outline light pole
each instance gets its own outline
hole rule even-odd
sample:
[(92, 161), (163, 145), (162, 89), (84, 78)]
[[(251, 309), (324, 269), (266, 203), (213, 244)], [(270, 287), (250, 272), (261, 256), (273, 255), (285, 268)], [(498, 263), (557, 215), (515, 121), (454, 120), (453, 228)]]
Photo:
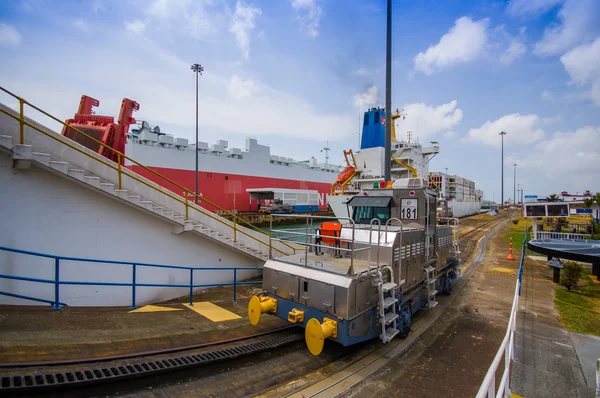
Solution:
[(517, 206), (516, 205), (516, 200), (517, 202), (516, 195), (516, 171), (517, 165), (518, 164), (514, 163), (514, 184), (513, 191), (514, 189), (513, 196), (513, 205)]
[(519, 198), (519, 203), (521, 203), (521, 200), (520, 197), (521, 199), (520, 190), (521, 192), (520, 188), (520, 184), (517, 184), (517, 194)]
[(195, 146), (195, 203), (198, 204), (198, 194), (199, 190), (198, 185), (198, 175), (199, 171), (198, 160), (198, 75), (201, 75), (204, 69), (200, 64), (192, 64), (191, 69), (196, 75), (196, 123)]
[(501, 201), (500, 205), (503, 210), (504, 208), (504, 202), (503, 198), (504, 190), (503, 165), (503, 139), (504, 137), (507, 133), (503, 131), (498, 134), (501, 135), (502, 140), (501, 159)]

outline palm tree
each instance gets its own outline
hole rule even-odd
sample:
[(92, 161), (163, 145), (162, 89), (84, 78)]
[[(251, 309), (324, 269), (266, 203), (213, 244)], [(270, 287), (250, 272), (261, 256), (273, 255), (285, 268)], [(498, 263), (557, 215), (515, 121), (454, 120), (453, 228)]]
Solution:
[(596, 193), (596, 195), (592, 197), (592, 204), (594, 200), (595, 201), (600, 205), (600, 193)]
[(584, 198), (583, 201), (584, 205), (586, 209), (590, 209), (591, 207), (597, 199), (594, 197), (592, 198)]
[(547, 198), (549, 202), (555, 202), (559, 201), (559, 196), (555, 194), (552, 194), (547, 197), (549, 198)]

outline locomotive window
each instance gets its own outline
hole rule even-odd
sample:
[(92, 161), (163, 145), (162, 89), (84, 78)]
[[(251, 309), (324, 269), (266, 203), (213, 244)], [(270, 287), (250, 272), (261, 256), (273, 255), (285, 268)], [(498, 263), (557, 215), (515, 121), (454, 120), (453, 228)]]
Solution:
[(371, 220), (375, 218), (379, 220), (384, 225), (390, 217), (390, 207), (377, 207), (363, 206), (359, 206), (354, 208), (354, 216), (353, 218), (356, 223), (363, 224), (370, 224)]
[(374, 124), (379, 124), (380, 116), (380, 112), (378, 111), (374, 113)]
[(374, 209), (373, 207), (374, 217), (372, 218), (375, 218), (379, 219), (382, 224), (386, 223), (390, 217), (390, 208), (388, 207), (375, 207)]

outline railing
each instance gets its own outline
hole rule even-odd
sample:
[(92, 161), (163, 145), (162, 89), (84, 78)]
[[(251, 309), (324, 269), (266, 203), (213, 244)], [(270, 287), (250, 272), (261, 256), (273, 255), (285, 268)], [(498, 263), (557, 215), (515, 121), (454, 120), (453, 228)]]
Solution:
[(577, 240), (583, 240), (588, 239), (590, 235), (585, 234), (573, 233), (551, 232), (537, 231), (535, 239), (557, 239), (564, 240), (562, 239)]
[[(237, 302), (237, 285), (261, 284), (263, 281), (237, 281), (237, 271), (262, 270), (262, 267), (192, 267), (124, 261), (106, 260), (60, 256), (17, 249), (0, 246), (0, 250), (34, 256), (54, 259), (54, 279), (47, 279), (0, 274), (0, 279), (16, 280), (54, 285), (54, 300), (50, 300), (0, 291), (1, 295), (51, 304), (53, 309), (58, 310), (67, 304), (60, 301), (60, 285), (108, 286), (131, 287), (131, 309), (136, 309), (136, 287), (170, 287), (189, 288), (189, 303), (193, 307), (193, 289), (201, 287), (233, 286), (233, 302)], [(132, 275), (131, 282), (108, 282), (60, 280), (60, 260), (79, 262), (113, 264), (131, 266)], [(185, 270), (189, 271), (189, 284), (182, 284), (139, 283), (137, 279), (137, 273), (138, 267), (146, 267)], [(233, 271), (233, 283), (194, 284), (194, 271)]]
[(596, 364), (596, 385), (597, 383), (596, 390), (596, 398), (600, 398), (600, 358), (598, 358)]
[[(1, 112), (18, 121), (20, 125), (19, 141), (21, 145), (25, 144), (25, 134), (24, 127), (27, 126), (43, 134), (116, 171), (118, 175), (118, 187), (122, 190), (122, 176), (124, 175), (150, 188), (160, 192), (185, 206), (185, 212), (186, 220), (189, 219), (189, 207), (232, 229), (234, 234), (234, 242), (238, 232), (256, 241), (266, 245), (270, 244), (251, 235), (237, 228), (237, 224), (242, 224), (246, 227), (270, 237), (266, 232), (202, 196), (191, 191), (180, 184), (168, 178), (124, 154), (105, 144), (95, 138), (57, 118), (0, 86), (0, 90), (11, 96), (19, 101), (19, 118), (9, 112), (0, 108)], [(116, 155), (118, 162), (113, 162), (97, 153), (92, 154), (80, 148), (78, 144), (63, 136), (45, 131), (25, 120), (24, 105), (27, 105), (53, 120), (80, 134)], [(124, 160), (131, 162), (164, 182), (171, 184), (184, 191), (184, 198), (166, 189), (159, 188), (144, 180), (138, 174), (121, 166)], [(189, 197), (207, 203), (232, 217), (233, 226), (214, 214), (189, 200)], [(295, 253), (295, 248), (282, 242), (287, 247)], [(271, 248), (283, 254), (288, 254), (277, 248)]]
[[(476, 398), (511, 397), (510, 386), (510, 368), (511, 362), (514, 358), (514, 342), (516, 327), (519, 297), (521, 292), (521, 286), (527, 238), (527, 233), (525, 232), (517, 280), (515, 286), (515, 291), (508, 325), (506, 334), (494, 359), (489, 369), (477, 394)], [(496, 372), (501, 363), (502, 357), (504, 357), (504, 369), (501, 380), (496, 394)]]

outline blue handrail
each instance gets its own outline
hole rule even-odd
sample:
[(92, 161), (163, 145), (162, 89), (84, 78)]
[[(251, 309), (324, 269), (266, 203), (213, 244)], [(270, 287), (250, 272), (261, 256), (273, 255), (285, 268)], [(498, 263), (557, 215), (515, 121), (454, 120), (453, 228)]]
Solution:
[(522, 279), (524, 264), (525, 253), (527, 246), (527, 239), (528, 235), (527, 230), (527, 224), (525, 227), (523, 242), (522, 250), (518, 274), (519, 286), (519, 297), (521, 294), (521, 289)]
[[(132, 300), (131, 309), (136, 309), (136, 287), (189, 287), (189, 298), (190, 306), (193, 306), (193, 289), (199, 287), (233, 286), (233, 302), (237, 302), (237, 285), (261, 284), (263, 281), (253, 281), (237, 282), (237, 270), (262, 270), (262, 267), (203, 267), (181, 266), (125, 261), (92, 259), (48, 254), (0, 246), (0, 250), (34, 256), (54, 259), (54, 279), (47, 279), (1, 274), (0, 279), (18, 280), (23, 281), (40, 283), (55, 284), (54, 300), (50, 300), (6, 292), (0, 291), (0, 295), (47, 303), (51, 304), (52, 308), (58, 310), (67, 304), (59, 301), (60, 295), (60, 285), (109, 286), (132, 287)], [(83, 262), (128, 265), (132, 266), (132, 282), (96, 282), (82, 281), (60, 280), (60, 260)], [(190, 270), (189, 284), (173, 284), (141, 283), (137, 282), (137, 266), (172, 269)], [(194, 271), (233, 271), (233, 283), (193, 284)]]

